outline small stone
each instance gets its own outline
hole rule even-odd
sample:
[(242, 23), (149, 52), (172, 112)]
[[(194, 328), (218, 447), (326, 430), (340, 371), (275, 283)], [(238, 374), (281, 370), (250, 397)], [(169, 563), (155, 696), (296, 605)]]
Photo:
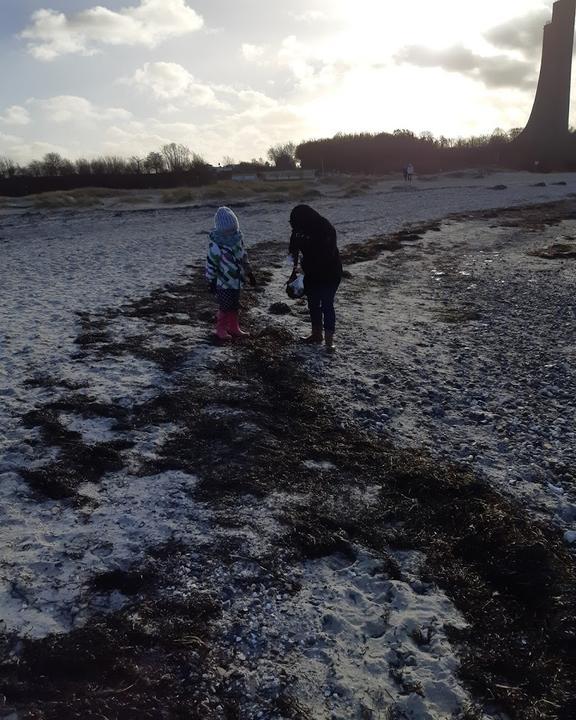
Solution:
[(275, 315), (285, 315), (292, 314), (292, 310), (288, 304), (283, 302), (277, 302), (270, 305), (269, 309), (269, 313)]

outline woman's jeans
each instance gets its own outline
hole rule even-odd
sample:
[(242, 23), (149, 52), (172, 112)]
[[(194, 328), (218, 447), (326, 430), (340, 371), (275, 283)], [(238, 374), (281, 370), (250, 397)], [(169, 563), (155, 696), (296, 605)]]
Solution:
[(325, 332), (333, 334), (335, 331), (336, 319), (334, 305), (334, 301), (336, 292), (340, 283), (339, 279), (337, 282), (326, 284), (316, 284), (306, 287), (306, 293), (312, 326), (323, 326)]

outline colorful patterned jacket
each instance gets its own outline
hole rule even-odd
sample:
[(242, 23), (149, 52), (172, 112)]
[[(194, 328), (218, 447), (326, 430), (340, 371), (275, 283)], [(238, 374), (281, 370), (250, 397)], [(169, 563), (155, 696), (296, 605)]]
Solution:
[(206, 263), (206, 279), (210, 282), (215, 280), (218, 289), (240, 290), (246, 281), (246, 277), (251, 271), (247, 253), (244, 246), (242, 232), (224, 233), (213, 230), (210, 234), (210, 240)]

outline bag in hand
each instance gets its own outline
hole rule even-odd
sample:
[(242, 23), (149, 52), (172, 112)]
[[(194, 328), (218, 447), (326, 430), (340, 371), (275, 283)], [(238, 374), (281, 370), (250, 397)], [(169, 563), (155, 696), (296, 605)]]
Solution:
[(294, 279), (289, 280), (286, 285), (286, 291), (289, 298), (294, 299), (299, 299), (305, 295), (304, 282), (304, 276), (300, 274)]

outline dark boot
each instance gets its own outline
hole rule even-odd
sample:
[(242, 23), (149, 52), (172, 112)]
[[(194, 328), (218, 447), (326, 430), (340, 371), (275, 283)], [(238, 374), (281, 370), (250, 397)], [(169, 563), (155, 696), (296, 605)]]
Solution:
[(325, 335), (325, 343), (326, 351), (329, 353), (334, 353), (335, 351), (334, 338), (334, 333), (330, 333), (326, 332)]
[(306, 344), (321, 344), (323, 341), (323, 331), (321, 325), (312, 325), (312, 332), (309, 336), (301, 338), (301, 341)]

